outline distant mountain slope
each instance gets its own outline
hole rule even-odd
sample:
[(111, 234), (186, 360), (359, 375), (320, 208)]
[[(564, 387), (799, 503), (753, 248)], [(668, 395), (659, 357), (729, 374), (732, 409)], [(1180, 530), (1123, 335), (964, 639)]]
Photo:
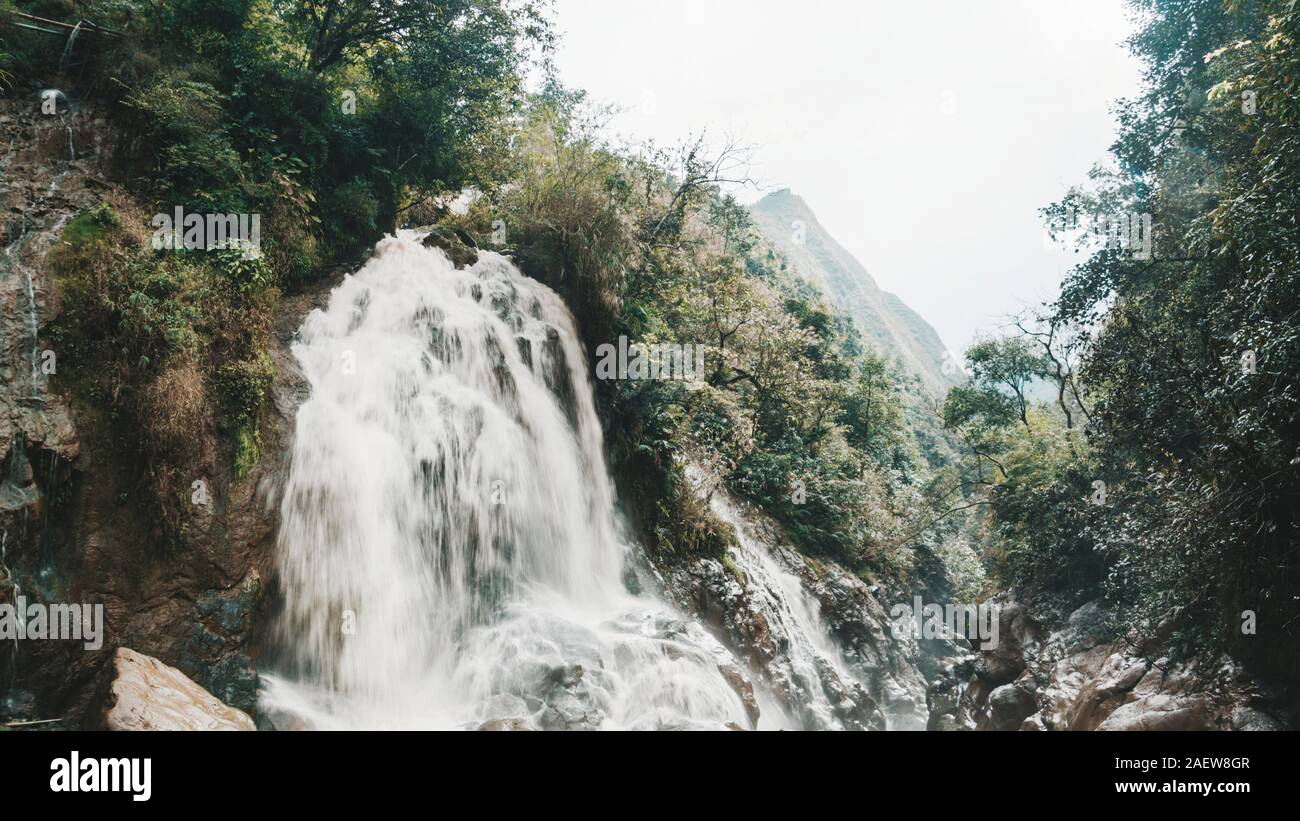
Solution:
[(936, 397), (942, 397), (948, 387), (956, 383), (956, 375), (944, 374), (942, 368), (945, 346), (934, 329), (895, 295), (881, 290), (866, 269), (824, 229), (804, 200), (786, 188), (768, 195), (749, 208), (758, 227), (801, 276), (820, 287), (840, 308), (850, 315), (862, 336), (887, 358), (897, 358), (906, 371), (919, 377), (924, 387)]

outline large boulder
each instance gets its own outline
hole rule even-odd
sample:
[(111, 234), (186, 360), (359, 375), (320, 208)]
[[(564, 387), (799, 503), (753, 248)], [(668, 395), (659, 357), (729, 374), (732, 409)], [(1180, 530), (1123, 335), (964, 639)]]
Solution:
[(1037, 701), (1033, 693), (1018, 684), (1006, 684), (996, 688), (989, 694), (990, 720), (988, 730), (1015, 730), (1020, 728), (1025, 719), (1037, 712), (1038, 708)]
[(112, 660), (110, 676), (98, 716), (99, 728), (118, 731), (153, 730), (215, 730), (250, 731), (256, 729), (253, 720), (245, 713), (223, 703), (178, 670), (154, 658), (126, 648), (118, 648)]
[(1037, 652), (1040, 641), (1040, 627), (1024, 606), (1014, 601), (1008, 601), (998, 606), (997, 615), (999, 622), (998, 643), (988, 651), (981, 653), (981, 676), (994, 687), (1013, 682), (1027, 667), (1027, 656), (1032, 658)]

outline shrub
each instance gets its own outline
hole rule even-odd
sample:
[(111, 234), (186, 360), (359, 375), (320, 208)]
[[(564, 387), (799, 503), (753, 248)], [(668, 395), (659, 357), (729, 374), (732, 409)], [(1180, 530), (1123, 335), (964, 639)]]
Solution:
[[(185, 468), (212, 422), (232, 440), (237, 477), (259, 458), (258, 419), (274, 372), (264, 349), (276, 292), (270, 283), (273, 275), (265, 260), (233, 248), (213, 251), (151, 250), (142, 215), (118, 202), (119, 209), (107, 204), (84, 211), (71, 220), (47, 258), (65, 310), (53, 329), (61, 347), (86, 365), (75, 389), (94, 404), (112, 409), (146, 457), (165, 522), (179, 522), (175, 499), (183, 495)], [(214, 419), (212, 397), (220, 414)]]

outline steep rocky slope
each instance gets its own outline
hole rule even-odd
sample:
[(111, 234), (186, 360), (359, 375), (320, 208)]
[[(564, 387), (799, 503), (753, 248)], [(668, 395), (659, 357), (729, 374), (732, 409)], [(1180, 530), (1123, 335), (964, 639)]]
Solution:
[(744, 672), (765, 684), (795, 725), (804, 729), (907, 730), (925, 727), (926, 654), (910, 636), (894, 636), (879, 591), (831, 561), (815, 561), (798, 553), (777, 521), (729, 495), (700, 470), (691, 470), (698, 494), (707, 497), (714, 514), (734, 532), (735, 540), (724, 559), (698, 558), (667, 565), (654, 575), (682, 609), (701, 619), (749, 668)]

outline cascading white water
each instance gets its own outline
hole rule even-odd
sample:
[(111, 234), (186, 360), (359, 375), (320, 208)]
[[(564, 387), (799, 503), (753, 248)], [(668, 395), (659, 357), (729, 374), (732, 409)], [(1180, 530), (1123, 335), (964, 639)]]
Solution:
[[(763, 613), (769, 630), (779, 637), (779, 656), (768, 665), (768, 676), (807, 729), (846, 729), (856, 716), (850, 706), (849, 690), (864, 686), (860, 672), (852, 670), (831, 638), (820, 613), (820, 606), (795, 575), (774, 558), (773, 549), (753, 529), (744, 512), (723, 491), (714, 491), (709, 498), (710, 510), (734, 529), (738, 544), (728, 549), (731, 561), (745, 577), (747, 593), (754, 607)], [(699, 471), (692, 469), (687, 473), (699, 481)]]
[(743, 702), (718, 667), (736, 663), (704, 629), (647, 596), (632, 596), (621, 581), (626, 549), (620, 541), (591, 388), (572, 319), (559, 297), (496, 254), (484, 253), (474, 267), (456, 270), (442, 252), (422, 247), (414, 233), (381, 240), (372, 259), (334, 291), (326, 309), (308, 317), (294, 350), (312, 390), (299, 412), (290, 475), (284, 494), (278, 559), (285, 604), (279, 639), (288, 656), (288, 675), (266, 677), (263, 708), (290, 713), (317, 727), (476, 727), (489, 720), (528, 726), (630, 728), (750, 726)]

